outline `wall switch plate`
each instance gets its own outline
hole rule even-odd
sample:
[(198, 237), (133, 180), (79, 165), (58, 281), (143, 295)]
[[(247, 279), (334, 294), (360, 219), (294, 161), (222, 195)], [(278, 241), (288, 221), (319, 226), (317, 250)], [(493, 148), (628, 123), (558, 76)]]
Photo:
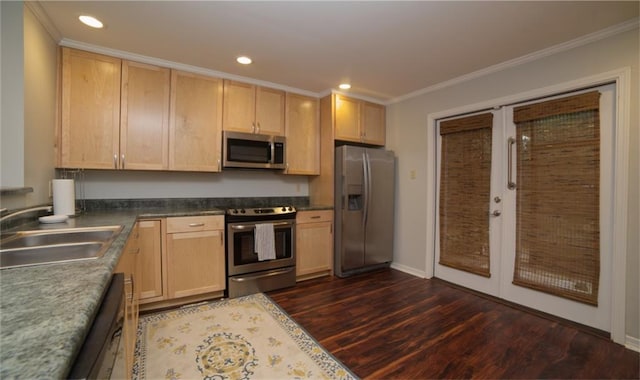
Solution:
[(416, 173), (415, 169), (411, 169), (409, 175), (410, 173), (410, 179), (414, 180), (415, 178), (416, 180)]

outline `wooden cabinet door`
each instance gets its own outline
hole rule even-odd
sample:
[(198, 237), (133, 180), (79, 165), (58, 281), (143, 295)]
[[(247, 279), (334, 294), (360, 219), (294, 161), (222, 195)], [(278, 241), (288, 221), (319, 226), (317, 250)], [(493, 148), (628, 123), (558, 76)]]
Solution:
[(224, 230), (211, 230), (207, 231), (172, 233), (167, 234), (167, 284), (169, 298), (177, 298), (223, 290), (226, 288), (225, 267)]
[(255, 113), (256, 133), (283, 136), (285, 133), (285, 92), (280, 90), (273, 89), (262, 87), (256, 87), (256, 104)]
[(66, 48), (62, 48), (62, 83), (60, 149), (60, 167), (69, 168), (114, 169), (118, 166), (119, 142), (121, 59)]
[(135, 354), (134, 354), (137, 336), (137, 332), (139, 305), (138, 293), (136, 289), (136, 285), (139, 278), (139, 241), (138, 224), (136, 223), (133, 228), (121, 255), (120, 259), (113, 273), (124, 273), (124, 311), (123, 332), (122, 336), (124, 351), (125, 375), (127, 379), (131, 377), (134, 362)]
[(361, 141), (360, 123), (361, 109), (361, 101), (336, 94), (335, 97), (334, 113), (335, 139), (340, 140), (357, 142)]
[(122, 61), (122, 89), (120, 134), (120, 169), (161, 170), (168, 170), (170, 75), (169, 69), (128, 61)]
[(385, 145), (386, 135), (386, 129), (385, 127), (386, 123), (385, 106), (378, 104), (368, 102), (364, 102), (362, 110), (362, 126), (363, 130), (362, 134), (363, 142), (383, 146)]
[(320, 139), (319, 106), (318, 99), (310, 97), (288, 93), (286, 95), (286, 137), (287, 141), (286, 152), (286, 163), (287, 165), (286, 174), (316, 175), (320, 174)]
[(225, 80), (224, 83), (223, 120), (222, 125), (224, 130), (251, 133), (256, 133), (255, 114), (256, 105), (255, 86), (240, 82)]
[(169, 149), (169, 169), (174, 170), (215, 172), (220, 171), (221, 144), (222, 102), (222, 79), (214, 78), (173, 70), (171, 74), (171, 91)]
[(296, 231), (296, 277), (301, 280), (333, 274), (333, 210), (326, 210), (324, 211), (317, 211), (299, 212), (297, 216)]
[(162, 254), (161, 243), (161, 224), (160, 220), (140, 220), (138, 224), (141, 274), (136, 286), (140, 293), (139, 296), (142, 304), (152, 302), (159, 301), (164, 299), (163, 280)]

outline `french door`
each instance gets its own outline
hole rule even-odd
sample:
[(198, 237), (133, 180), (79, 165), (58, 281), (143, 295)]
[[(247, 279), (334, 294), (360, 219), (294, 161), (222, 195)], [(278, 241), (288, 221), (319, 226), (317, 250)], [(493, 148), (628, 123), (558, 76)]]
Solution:
[(434, 276), (500, 298), (606, 331), (610, 331), (611, 251), (612, 154), (615, 99), (614, 84), (503, 107), (438, 121), (438, 176)]

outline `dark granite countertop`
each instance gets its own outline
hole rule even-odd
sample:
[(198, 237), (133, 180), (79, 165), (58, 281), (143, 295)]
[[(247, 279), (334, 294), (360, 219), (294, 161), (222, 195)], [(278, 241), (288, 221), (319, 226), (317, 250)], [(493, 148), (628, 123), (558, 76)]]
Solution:
[(296, 207), (297, 212), (298, 211), (308, 211), (327, 210), (331, 210), (335, 207), (332, 205), (309, 205), (307, 206), (300, 206)]
[(8, 231), (115, 225), (122, 225), (123, 229), (102, 257), (94, 260), (52, 264), (6, 269), (0, 271), (0, 378), (65, 378), (91, 324), (106, 288), (136, 219), (197, 215), (221, 215), (225, 212), (219, 209), (173, 208), (142, 208), (125, 210), (92, 211), (58, 224), (40, 224), (36, 221)]

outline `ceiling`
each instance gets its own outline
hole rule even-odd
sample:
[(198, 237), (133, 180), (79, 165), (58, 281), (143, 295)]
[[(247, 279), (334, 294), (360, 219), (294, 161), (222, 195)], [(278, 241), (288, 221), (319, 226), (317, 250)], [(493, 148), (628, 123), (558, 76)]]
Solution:
[[(388, 1), (303, 1), (297, 2), (189, 1), (39, 1), (40, 17), (48, 18), (48, 26), (65, 43), (82, 43), (187, 65), (318, 94), (337, 88), (338, 83), (346, 81), (352, 83), (352, 93), (386, 102), (488, 67), (524, 56), (638, 18), (639, 1), (585, 1), (571, 2), (549, 1), (424, 1), (410, 2)], [(89, 14), (102, 20), (106, 27), (96, 31), (77, 21), (80, 14)], [(244, 67), (234, 60), (238, 55), (249, 55), (255, 62)]]

